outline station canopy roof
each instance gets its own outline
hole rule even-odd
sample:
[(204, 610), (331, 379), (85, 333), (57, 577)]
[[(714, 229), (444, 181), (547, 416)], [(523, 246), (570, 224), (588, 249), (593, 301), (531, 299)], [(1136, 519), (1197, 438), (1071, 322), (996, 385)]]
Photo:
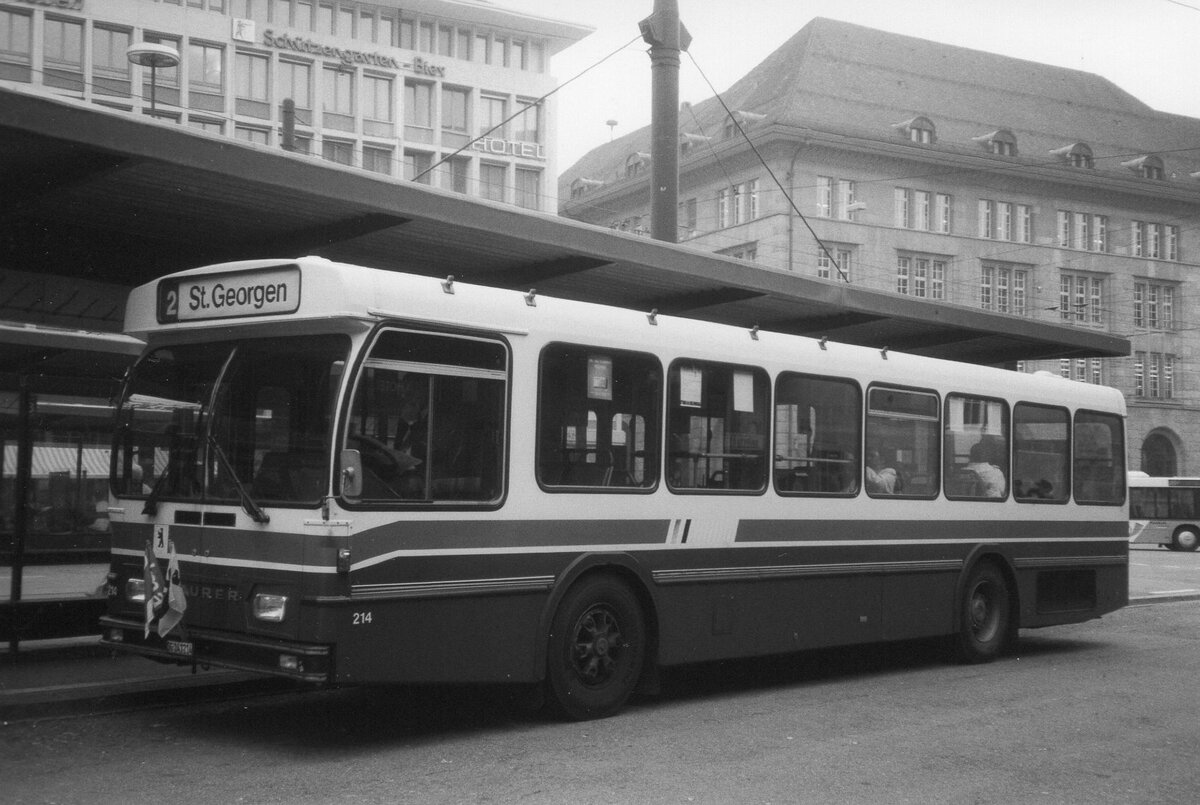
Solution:
[(254, 145), (165, 122), (110, 111), (76, 101), (51, 99), (18, 90), (0, 90), (0, 180), (6, 211), (0, 229), (0, 270), (133, 286), (181, 269), (229, 260), (314, 255), (386, 269), (509, 288), (669, 314), (983, 364), (1052, 358), (1128, 356), (1129, 340), (1096, 331), (1019, 318), (806, 277), (676, 245), (329, 164), (317, 158)]

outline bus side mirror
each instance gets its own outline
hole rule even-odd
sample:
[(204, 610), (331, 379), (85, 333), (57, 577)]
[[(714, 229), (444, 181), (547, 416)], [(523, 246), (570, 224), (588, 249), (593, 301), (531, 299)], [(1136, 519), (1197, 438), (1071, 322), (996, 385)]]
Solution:
[(341, 477), (341, 493), (343, 497), (350, 499), (356, 499), (362, 496), (362, 460), (360, 451), (353, 449), (343, 449), (340, 455)]

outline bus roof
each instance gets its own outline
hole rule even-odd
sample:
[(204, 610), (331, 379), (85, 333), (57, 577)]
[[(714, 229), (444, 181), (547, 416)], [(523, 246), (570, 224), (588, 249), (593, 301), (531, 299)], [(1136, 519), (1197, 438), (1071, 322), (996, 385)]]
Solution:
[(1114, 388), (1068, 380), (1049, 373), (1030, 374), (817, 339), (552, 297), (443, 279), (337, 263), (320, 257), (246, 261), (208, 266), (172, 274), (132, 290), (126, 310), (126, 331), (153, 344), (167, 334), (195, 333), (206, 339), (240, 330), (242, 336), (267, 326), (274, 330), (291, 321), (311, 327), (313, 320), (372, 323), (389, 319), (483, 330), (510, 336), (593, 343), (634, 350), (655, 350), (665, 356), (702, 348), (705, 356), (734, 362), (759, 363), (768, 368), (819, 371), (846, 376), (868, 376), (880, 381), (932, 387), (954, 384), (965, 392), (995, 394), (1054, 404), (1069, 399), (1071, 407), (1125, 413), (1124, 396)]

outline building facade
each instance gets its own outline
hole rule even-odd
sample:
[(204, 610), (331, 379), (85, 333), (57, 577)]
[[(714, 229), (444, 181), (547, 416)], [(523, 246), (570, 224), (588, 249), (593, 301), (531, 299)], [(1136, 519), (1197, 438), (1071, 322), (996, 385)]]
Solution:
[[(214, 135), (232, 137), (270, 148), (286, 147), (340, 164), (537, 210), (553, 207), (550, 191), (556, 172), (552, 98), (542, 99), (557, 86), (548, 69), (551, 56), (591, 32), (587, 27), (515, 12), (472, 0), (429, 0), (364, 2), (318, 0), (3, 0), (0, 4), (0, 83), (25, 87), (176, 122)], [(132, 64), (127, 49), (147, 43), (167, 46), (179, 55), (178, 65)]]
[[(1115, 386), (1129, 402), (1129, 467), (1157, 475), (1200, 474), (1200, 373), (1193, 357), (1200, 345), (1195, 329), (1200, 257), (1200, 120), (1159, 113), (1098, 76), (817, 19), (717, 99), (681, 106), (680, 117), (679, 241), (777, 269), (959, 305), (1107, 331), (1131, 339), (1130, 357), (1026, 362), (1012, 368), (1024, 371), (1048, 370), (1079, 381)], [(647, 128), (596, 148), (559, 177), (561, 215), (649, 235), (651, 134)]]

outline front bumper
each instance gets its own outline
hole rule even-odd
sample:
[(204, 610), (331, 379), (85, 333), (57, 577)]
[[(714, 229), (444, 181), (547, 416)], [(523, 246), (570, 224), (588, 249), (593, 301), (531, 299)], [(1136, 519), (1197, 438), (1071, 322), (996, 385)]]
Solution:
[(333, 683), (333, 649), (329, 645), (297, 643), (232, 635), (216, 631), (189, 627), (185, 635), (169, 635), (164, 639), (152, 631), (148, 638), (144, 634), (144, 625), (141, 621), (104, 615), (100, 620), (101, 632), (101, 645), (119, 651), (141, 655), (157, 660), (185, 665), (212, 666), (252, 672), (317, 684)]

